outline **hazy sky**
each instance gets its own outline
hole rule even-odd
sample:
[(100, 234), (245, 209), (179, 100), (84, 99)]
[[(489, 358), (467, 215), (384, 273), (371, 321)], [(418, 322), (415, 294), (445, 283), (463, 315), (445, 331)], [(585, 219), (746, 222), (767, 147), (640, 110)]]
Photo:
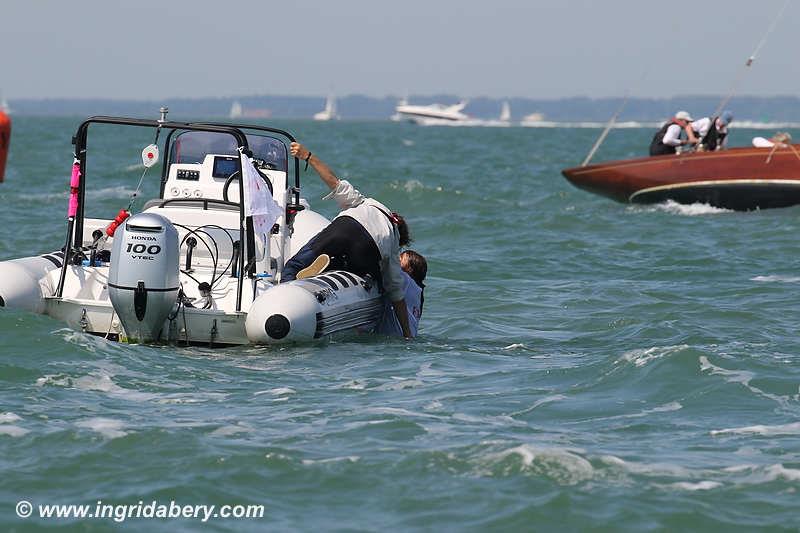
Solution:
[[(332, 90), (339, 95), (358, 93), (373, 96), (446, 93), (466, 96), (551, 98), (581, 95), (593, 97), (632, 95), (662, 97), (685, 94), (727, 94), (786, 0), (713, 0), (669, 3), (640, 0), (412, 0), (397, 1), (303, 0), (278, 2), (263, 0), (140, 0), (133, 2), (110, 0), (3, 0), (0, 10), (0, 89), (7, 98), (88, 97), (151, 99), (174, 97), (214, 97), (265, 94), (323, 95)], [(800, 72), (796, 58), (796, 32), (800, 25), (800, 0), (792, 0), (737, 89), (738, 94), (767, 95), (800, 93)]]

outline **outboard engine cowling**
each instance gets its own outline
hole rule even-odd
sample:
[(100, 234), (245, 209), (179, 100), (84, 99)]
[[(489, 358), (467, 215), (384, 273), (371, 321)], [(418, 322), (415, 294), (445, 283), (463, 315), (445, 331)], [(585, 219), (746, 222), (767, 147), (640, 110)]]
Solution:
[(119, 317), (129, 340), (144, 342), (158, 340), (163, 325), (176, 302), (179, 290), (179, 244), (177, 231), (170, 221), (163, 216), (151, 213), (140, 213), (127, 219), (115, 234), (109, 274), (108, 291), (114, 309)]

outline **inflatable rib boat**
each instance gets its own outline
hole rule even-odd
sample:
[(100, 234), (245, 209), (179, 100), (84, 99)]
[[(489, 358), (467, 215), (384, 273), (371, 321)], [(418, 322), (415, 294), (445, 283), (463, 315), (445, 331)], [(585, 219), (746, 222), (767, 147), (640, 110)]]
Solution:
[[(288, 143), (295, 140), (291, 134), (280, 129), (242, 124), (169, 122), (163, 107), (160, 120), (94, 116), (81, 123), (73, 139), (75, 155), (70, 186), (66, 237), (63, 249), (38, 256), (0, 262), (0, 306), (49, 315), (81, 331), (114, 340), (145, 343), (168, 342), (211, 346), (310, 341), (348, 330), (371, 331), (384, 311), (385, 303), (374, 280), (342, 271), (327, 272), (311, 278), (279, 284), (284, 262), (330, 221), (310, 209), (308, 202), (300, 197), (300, 162), (293, 158), (293, 184), (289, 178)], [(86, 193), (89, 182), (87, 151), (90, 126), (98, 124), (151, 129), (156, 140), (142, 151), (143, 175), (127, 209), (123, 208), (114, 220), (87, 217)], [(149, 169), (161, 161), (160, 196), (145, 203), (141, 211), (133, 215), (130, 208)]]

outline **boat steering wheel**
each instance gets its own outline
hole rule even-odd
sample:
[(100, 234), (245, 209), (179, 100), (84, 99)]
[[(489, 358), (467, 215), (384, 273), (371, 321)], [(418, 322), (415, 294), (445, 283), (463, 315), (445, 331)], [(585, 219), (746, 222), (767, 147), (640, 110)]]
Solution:
[[(238, 171), (236, 171), (227, 178), (224, 184), (222, 193), (224, 202), (230, 202), (228, 195), (230, 185), (232, 184), (234, 180), (239, 180), (241, 183), (241, 173)], [(259, 170), (257, 169), (259, 174), (263, 180), (266, 184), (271, 194), (273, 193), (273, 188), (271, 183), (267, 176)]]

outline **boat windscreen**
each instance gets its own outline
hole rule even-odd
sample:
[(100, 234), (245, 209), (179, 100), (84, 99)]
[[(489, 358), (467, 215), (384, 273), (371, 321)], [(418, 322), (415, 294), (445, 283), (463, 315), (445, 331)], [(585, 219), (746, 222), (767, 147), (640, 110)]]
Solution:
[[(235, 139), (231, 134), (216, 132), (194, 131), (183, 131), (174, 138), (170, 152), (170, 163), (201, 163), (207, 154), (224, 155), (237, 155), (237, 144)], [(268, 168), (287, 172), (288, 158), (285, 144), (280, 140), (267, 136), (246, 134), (248, 144), (253, 153), (255, 158), (264, 161)]]

